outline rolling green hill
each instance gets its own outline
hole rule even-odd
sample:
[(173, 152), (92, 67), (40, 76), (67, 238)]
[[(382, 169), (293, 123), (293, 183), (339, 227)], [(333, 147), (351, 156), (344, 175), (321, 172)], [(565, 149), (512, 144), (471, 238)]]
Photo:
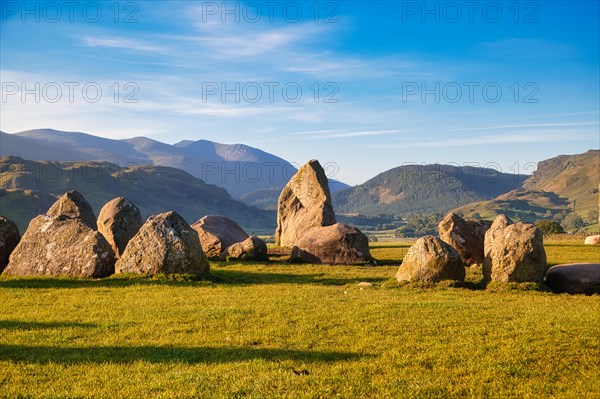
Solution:
[(519, 175), (503, 174), (491, 169), (468, 167), (460, 167), (434, 164), (436, 165), (414, 165), (398, 167), (385, 172), (360, 185), (336, 192), (332, 196), (334, 207), (337, 213), (354, 214), (358, 213), (369, 216), (381, 214), (401, 215), (403, 217), (419, 214), (442, 213), (462, 205), (477, 201), (488, 200), (506, 192), (520, 188), (527, 176)]
[(273, 213), (249, 206), (233, 199), (224, 189), (208, 184), (184, 171), (168, 167), (146, 165), (121, 168), (115, 164), (107, 162), (72, 162), (28, 161), (18, 157), (1, 157), (0, 162), (0, 213), (15, 222), (23, 234), (31, 218), (46, 211), (56, 198), (69, 190), (76, 190), (82, 193), (97, 214), (102, 206), (109, 200), (118, 196), (124, 196), (136, 203), (144, 217), (169, 210), (177, 210), (190, 224), (206, 214), (222, 214), (235, 220), (251, 232), (257, 230), (274, 229), (275, 217)]

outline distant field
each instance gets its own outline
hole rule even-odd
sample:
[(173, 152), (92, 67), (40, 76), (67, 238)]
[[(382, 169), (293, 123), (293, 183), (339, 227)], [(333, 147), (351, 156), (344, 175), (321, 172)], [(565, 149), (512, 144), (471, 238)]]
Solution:
[[(444, 282), (432, 287), (396, 283), (393, 276), (410, 243), (374, 243), (372, 251), (384, 267), (342, 267), (284, 264), (278, 261), (270, 264), (211, 264), (215, 282), (142, 278), (111, 278), (103, 280), (23, 279), (0, 277), (0, 397), (47, 398), (187, 398), (464, 398), (600, 398), (600, 296), (555, 295), (536, 284), (482, 287), (480, 270), (469, 268), (467, 282), (458, 287)], [(547, 242), (548, 264), (600, 260), (600, 248), (584, 247), (581, 240)], [(373, 287), (358, 287), (358, 282), (373, 282)]]

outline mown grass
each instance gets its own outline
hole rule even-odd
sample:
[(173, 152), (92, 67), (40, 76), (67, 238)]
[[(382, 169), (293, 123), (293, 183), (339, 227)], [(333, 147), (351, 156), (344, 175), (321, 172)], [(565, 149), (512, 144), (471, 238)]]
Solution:
[[(202, 398), (445, 398), (460, 397), (519, 398), (534, 397), (595, 398), (600, 396), (600, 344), (600, 296), (556, 295), (542, 289), (510, 289), (486, 288), (479, 284), (480, 270), (469, 268), (467, 282), (459, 286), (445, 283), (430, 287), (411, 284), (399, 286), (393, 276), (410, 244), (374, 245), (372, 254), (383, 262), (380, 267), (344, 267), (272, 264), (212, 264), (212, 279), (197, 281), (184, 275), (177, 278), (117, 277), (101, 280), (0, 278), (0, 396), (43, 398), (117, 397)], [(598, 260), (600, 249), (567, 242), (547, 242), (549, 264)], [(373, 283), (372, 287), (357, 286), (364, 281)]]

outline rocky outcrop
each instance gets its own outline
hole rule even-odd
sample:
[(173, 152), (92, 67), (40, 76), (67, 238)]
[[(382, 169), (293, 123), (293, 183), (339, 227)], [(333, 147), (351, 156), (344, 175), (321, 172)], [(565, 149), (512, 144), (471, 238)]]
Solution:
[(444, 280), (454, 280), (463, 281), (466, 274), (463, 261), (459, 253), (451, 246), (437, 237), (433, 236), (426, 236), (418, 239), (408, 250), (396, 275), (398, 281), (438, 282)]
[(153, 274), (163, 273), (168, 274), (176, 273), (195, 274), (203, 274), (209, 272), (209, 264), (200, 244), (196, 231), (176, 212), (168, 212), (152, 216), (142, 225), (138, 232), (129, 242), (124, 252), (115, 265), (115, 272), (120, 273)]
[(112, 247), (116, 257), (120, 257), (123, 253), (128, 243), (138, 231), (143, 223), (141, 213), (135, 204), (123, 197), (118, 197), (106, 203), (99, 213), (98, 222), (98, 230), (107, 240)]
[(12, 221), (0, 215), (0, 274), (4, 269), (8, 263), (10, 255), (15, 248), (18, 244), (21, 238), (17, 227)]
[(542, 282), (546, 269), (546, 255), (543, 243), (543, 234), (538, 228), (531, 224), (519, 222), (502, 228), (489, 228), (487, 240), (490, 246), (486, 248), (487, 255), (483, 265), (483, 273), (486, 280), (502, 282)]
[(98, 232), (91, 229), (88, 224), (77, 218), (72, 218), (62, 215), (55, 217), (47, 215), (42, 215), (33, 219), (18, 245), (10, 256), (9, 264), (3, 273), (10, 275), (38, 276), (104, 277), (114, 273), (114, 255), (111, 247), (104, 237)]
[(266, 243), (260, 238), (255, 236), (251, 236), (245, 240), (234, 244), (228, 247), (220, 256), (220, 260), (225, 261), (229, 258), (252, 261), (263, 261), (268, 260), (267, 249)]
[(333, 225), (321, 227), (315, 227), (311, 229), (298, 240), (296, 245), (292, 249), (290, 261), (295, 262), (303, 262), (321, 264), (364, 264), (373, 260), (369, 251), (368, 238), (357, 228), (338, 223)]
[(74, 219), (78, 219), (93, 230), (97, 230), (97, 225), (95, 216), (91, 207), (80, 193), (76, 191), (69, 191), (59, 198), (50, 208), (45, 215), (56, 217), (62, 216)]
[(579, 264), (564, 264), (551, 267), (547, 272), (545, 282), (554, 291), (558, 293), (568, 293), (573, 294), (586, 293), (584, 294), (600, 293), (600, 264), (588, 263), (583, 263)]
[(468, 265), (482, 263), (484, 259), (484, 246), (485, 232), (489, 229), (491, 222), (481, 220), (467, 221), (455, 213), (448, 213), (438, 225), (438, 230), (440, 238), (445, 242), (451, 245), (461, 256), (464, 262)]
[(197, 233), (202, 247), (207, 257), (219, 257), (227, 248), (236, 243), (242, 242), (250, 237), (235, 221), (223, 216), (209, 215), (202, 218), (191, 226)]
[(336, 222), (326, 175), (323, 169), (317, 160), (311, 160), (300, 168), (283, 189), (278, 199), (278, 222), (275, 239), (277, 245), (291, 247), (297, 244), (307, 231), (315, 227), (329, 226), (335, 224)]

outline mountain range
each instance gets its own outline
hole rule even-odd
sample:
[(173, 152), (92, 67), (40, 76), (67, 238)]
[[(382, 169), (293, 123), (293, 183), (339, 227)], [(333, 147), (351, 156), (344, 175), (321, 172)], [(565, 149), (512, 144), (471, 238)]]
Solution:
[(57, 197), (70, 190), (77, 190), (85, 197), (97, 215), (104, 204), (115, 197), (123, 196), (133, 201), (140, 209), (144, 217), (174, 209), (191, 223), (208, 214), (225, 215), (237, 221), (250, 232), (275, 230), (275, 216), (273, 212), (253, 207), (233, 199), (225, 189), (206, 183), (184, 171), (175, 168), (149, 165), (122, 167), (116, 164), (107, 162), (78, 162), (32, 161), (13, 156), (0, 157), (0, 214), (14, 221), (23, 234), (30, 219), (39, 214), (45, 213)]
[[(298, 169), (293, 164), (279, 157), (256, 148), (241, 144), (222, 144), (206, 140), (191, 141), (187, 140), (171, 145), (144, 137), (139, 137), (122, 140), (107, 139), (80, 132), (67, 132), (50, 129), (37, 129), (11, 134), (0, 132), (0, 156), (17, 156), (30, 160), (45, 160), (66, 162), (105, 161), (124, 166), (156, 165), (177, 168), (185, 171), (209, 184), (214, 184), (225, 189), (233, 198), (241, 200), (249, 205), (256, 205), (265, 209), (276, 209), (278, 193)], [(330, 180), (330, 190), (334, 192), (349, 186), (335, 180)]]
[[(274, 228), (277, 199), (282, 187), (296, 170), (292, 164), (274, 155), (242, 144), (226, 145), (205, 140), (184, 141), (171, 145), (143, 137), (121, 140), (111, 140), (83, 133), (72, 133), (46, 129), (39, 129), (14, 134), (0, 133), (0, 155), (12, 156), (1, 159), (0, 214), (15, 218), (21, 229), (28, 218), (43, 211), (67, 189), (77, 189), (87, 197), (96, 211), (104, 202), (118, 195), (127, 196), (139, 205), (145, 215), (171, 209), (178, 210), (191, 223), (204, 214), (218, 213), (231, 217), (250, 230), (268, 230)], [(334, 207), (341, 221), (358, 225), (366, 229), (399, 227), (408, 217), (441, 214), (452, 210), (465, 216), (491, 219), (502, 212), (517, 220), (532, 222), (542, 219), (554, 219), (572, 231), (585, 228), (597, 229), (598, 207), (598, 185), (600, 178), (600, 150), (591, 150), (582, 154), (564, 155), (541, 161), (533, 175), (505, 174), (492, 169), (434, 164), (401, 166), (382, 173), (360, 185), (350, 187), (333, 180), (329, 181)], [(95, 184), (70, 179), (68, 174), (74, 171), (94, 176), (99, 173), (105, 177)], [(44, 177), (40, 183), (39, 171), (60, 171), (60, 179)], [(141, 178), (130, 184), (112, 184), (111, 181), (129, 181), (132, 174)]]

